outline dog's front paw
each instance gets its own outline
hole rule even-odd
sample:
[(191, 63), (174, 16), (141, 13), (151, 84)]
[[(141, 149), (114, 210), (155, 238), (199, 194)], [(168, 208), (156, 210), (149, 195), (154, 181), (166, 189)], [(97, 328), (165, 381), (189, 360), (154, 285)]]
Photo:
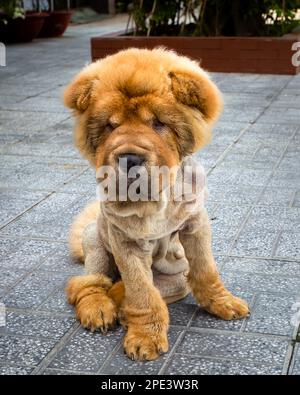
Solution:
[(95, 293), (93, 294), (84, 296), (78, 303), (76, 306), (76, 314), (78, 319), (83, 327), (91, 330), (92, 331), (100, 330), (102, 333), (106, 333), (108, 329), (109, 329), (115, 325), (117, 318), (117, 308), (115, 304), (111, 298), (106, 295), (102, 293)]
[(249, 308), (247, 302), (229, 293), (223, 296), (217, 297), (210, 302), (209, 306), (205, 307), (207, 311), (225, 320), (240, 319), (246, 317), (250, 314)]
[(157, 331), (154, 323), (150, 325), (139, 326), (137, 325), (133, 326), (129, 325), (127, 333), (124, 340), (124, 350), (128, 357), (134, 360), (153, 360), (159, 357), (159, 355), (163, 353), (168, 351), (168, 346), (167, 329), (164, 329)]

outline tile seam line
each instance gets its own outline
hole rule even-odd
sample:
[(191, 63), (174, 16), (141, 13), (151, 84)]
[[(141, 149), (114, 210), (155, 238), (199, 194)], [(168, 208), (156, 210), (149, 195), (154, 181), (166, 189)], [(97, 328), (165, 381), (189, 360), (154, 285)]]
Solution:
[(33, 208), (37, 206), (42, 202), (47, 200), (50, 197), (56, 193), (55, 191), (50, 191), (52, 192), (48, 192), (48, 194), (37, 202), (31, 206), (21, 212), (21, 213), (14, 217), (14, 218), (3, 225), (0, 226), (0, 231), (1, 231), (7, 226), (16, 221), (23, 215), (28, 212)]
[(185, 326), (183, 331), (179, 335), (174, 344), (172, 350), (171, 350), (169, 355), (164, 362), (160, 368), (158, 372), (158, 375), (163, 375), (168, 368), (172, 361), (173, 355), (175, 355), (177, 347), (180, 345), (188, 329), (190, 328), (193, 321), (199, 309), (200, 308), (196, 305), (193, 313), (187, 325), (188, 326)]
[(95, 374), (98, 375), (102, 375), (104, 370), (118, 353), (118, 352), (123, 346), (123, 339), (125, 334), (123, 333), (121, 334), (122, 338), (118, 340), (116, 344), (113, 349), (102, 364)]
[[(6, 288), (3, 294), (0, 298), (0, 300), (3, 300), (11, 294), (9, 293), (13, 293), (13, 292), (17, 286), (28, 279), (33, 275), (39, 273), (34, 269), (28, 272), (27, 272), (20, 278), (11, 286)], [(73, 274), (69, 274), (57, 272), (51, 272), (39, 271), (40, 273), (45, 274), (55, 274), (61, 277), (59, 281), (64, 282), (67, 280), (62, 278), (64, 277), (70, 276)], [(39, 309), (49, 297), (49, 295), (46, 299), (37, 306), (36, 305), (36, 309)], [(7, 306), (9, 307), (22, 309), (22, 307), (14, 306)], [(59, 286), (59, 284), (55, 289), (56, 292)], [(55, 292), (54, 291), (50, 293), (52, 294), (51, 295)]]
[(28, 339), (33, 340), (40, 340), (44, 342), (50, 341), (54, 341), (59, 342), (70, 329), (74, 326), (75, 322), (74, 322), (72, 326), (61, 336), (57, 338), (56, 338), (52, 336), (43, 336), (29, 335), (25, 335), (18, 333), (11, 333), (13, 332), (7, 333), (3, 332), (2, 334), (0, 330), (0, 338), (2, 337), (13, 338), (11, 339), (15, 338), (24, 340)]
[(33, 370), (30, 374), (31, 375), (38, 375), (44, 371), (50, 365), (57, 355), (63, 348), (70, 339), (78, 332), (80, 328), (80, 324), (76, 321), (72, 326), (64, 335), (54, 346), (49, 352), (40, 362)]
[(283, 261), (287, 262), (300, 263), (300, 259), (289, 257), (284, 257), (276, 256), (272, 257), (268, 256), (246, 255), (241, 255), (233, 254), (223, 255), (225, 254), (221, 255), (224, 257), (225, 256), (229, 258), (243, 259), (252, 260), (258, 260)]
[(53, 313), (53, 312), (48, 310), (34, 309), (27, 308), (9, 307), (10, 306), (6, 307), (6, 311), (14, 313), (19, 315), (23, 315), (28, 316), (35, 315), (37, 318), (42, 317), (47, 318), (45, 317), (50, 316), (56, 318), (68, 319), (69, 318), (75, 318), (74, 313), (69, 313), (67, 312), (63, 313), (57, 312)]
[(292, 365), (295, 348), (295, 343), (294, 345), (292, 341), (291, 342), (287, 351), (284, 362), (281, 375), (287, 376), (288, 375)]
[[(69, 183), (75, 180), (83, 174), (88, 171), (89, 167), (86, 168), (81, 170), (80, 174), (74, 175), (72, 176), (65, 181), (56, 185), (54, 189), (54, 190), (49, 193), (43, 198), (38, 201), (38, 202), (26, 209), (16, 216), (14, 218), (3, 225), (0, 226), (0, 232), (1, 232), (9, 225), (13, 223), (19, 219), (22, 216), (37, 206), (44, 201), (45, 201), (52, 196), (59, 193), (63, 194), (63, 191), (58, 189), (65, 187), (68, 183)], [(81, 200), (81, 196), (79, 195), (75, 202), (70, 203), (65, 209), (69, 208), (70, 207)]]
[(218, 156), (216, 161), (210, 169), (208, 170), (207, 175), (208, 176), (212, 173), (215, 168), (225, 159), (228, 153), (228, 151), (230, 151), (232, 147), (236, 146), (235, 145), (246, 132), (251, 126), (251, 123), (247, 123), (247, 124), (240, 132), (237, 137), (234, 138), (232, 142), (228, 145), (222, 153)]
[(14, 236), (9, 234), (1, 233), (0, 236), (0, 241), (1, 239), (18, 240), (23, 240), (27, 241), (31, 240), (34, 241), (38, 241), (51, 242), (59, 244), (65, 244), (69, 243), (65, 240), (61, 239), (54, 239), (42, 237), (30, 236), (32, 235), (24, 236)]
[[(206, 335), (210, 336), (211, 335), (215, 336), (220, 335), (227, 337), (232, 336), (240, 338), (257, 339), (272, 339), (277, 340), (283, 343), (286, 342), (290, 342), (291, 338), (290, 335), (282, 335), (266, 333), (252, 332), (242, 332), (223, 329), (205, 328), (195, 327), (191, 326), (190, 328), (186, 328), (185, 331), (189, 333), (195, 333), (193, 334), (201, 333), (202, 335)], [(177, 326), (173, 326), (174, 328)]]

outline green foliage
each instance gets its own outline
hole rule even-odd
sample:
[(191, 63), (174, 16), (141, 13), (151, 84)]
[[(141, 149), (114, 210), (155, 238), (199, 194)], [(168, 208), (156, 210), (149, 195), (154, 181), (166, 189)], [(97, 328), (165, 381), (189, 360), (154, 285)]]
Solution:
[(6, 22), (6, 17), (14, 19), (19, 17), (24, 18), (25, 16), (25, 11), (23, 5), (22, 0), (0, 0), (0, 8), (6, 16), (2, 17), (0, 15), (0, 20), (4, 21), (5, 24)]
[(280, 35), (284, 34), (290, 31), (299, 24), (299, 20), (295, 20), (297, 9), (300, 8), (300, 0), (133, 0), (132, 9), (130, 13), (130, 20), (133, 24), (135, 34), (140, 35), (171, 35), (216, 36), (220, 35), (233, 36), (249, 36)]
[(128, 7), (131, 2), (131, 0), (116, 0), (116, 9), (117, 13), (124, 13), (128, 11)]

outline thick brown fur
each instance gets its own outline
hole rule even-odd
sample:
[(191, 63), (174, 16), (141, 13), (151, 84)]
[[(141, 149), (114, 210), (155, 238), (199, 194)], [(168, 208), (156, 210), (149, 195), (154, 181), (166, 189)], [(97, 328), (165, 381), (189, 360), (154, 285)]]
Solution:
[[(170, 167), (181, 164), (183, 159), (209, 142), (211, 137), (211, 129), (222, 108), (221, 94), (206, 72), (194, 61), (158, 47), (152, 51), (133, 49), (125, 50), (87, 66), (65, 90), (65, 104), (73, 110), (76, 118), (75, 141), (78, 148), (96, 169), (103, 165), (110, 165), (116, 168), (117, 158), (124, 153), (143, 155), (146, 159), (145, 167), (150, 167), (154, 165)], [(154, 247), (145, 248), (151, 234), (162, 232), (158, 227), (158, 218), (168, 221), (168, 216), (174, 216), (179, 225), (176, 229), (189, 264), (188, 282), (197, 302), (208, 311), (226, 320), (245, 317), (248, 313), (247, 303), (234, 296), (225, 288), (218, 273), (211, 249), (211, 234), (209, 221), (205, 210), (201, 209), (193, 216), (187, 216), (186, 211), (172, 207), (161, 214), (158, 202), (107, 202), (105, 207), (98, 202), (92, 203), (76, 218), (70, 233), (70, 248), (74, 257), (83, 260), (82, 236), (85, 229), (91, 222), (98, 221), (99, 240), (103, 253), (103, 259), (108, 262), (107, 251), (111, 253), (122, 279), (114, 284), (102, 273), (76, 277), (69, 282), (67, 289), (68, 301), (76, 306), (76, 313), (83, 326), (104, 331), (114, 324), (118, 315), (121, 322), (127, 331), (124, 341), (125, 352), (133, 359), (152, 360), (168, 349), (167, 335), (169, 320), (166, 303), (153, 282), (152, 270)], [(101, 210), (107, 210), (106, 216), (101, 214)], [(142, 248), (140, 240), (146, 240)]]

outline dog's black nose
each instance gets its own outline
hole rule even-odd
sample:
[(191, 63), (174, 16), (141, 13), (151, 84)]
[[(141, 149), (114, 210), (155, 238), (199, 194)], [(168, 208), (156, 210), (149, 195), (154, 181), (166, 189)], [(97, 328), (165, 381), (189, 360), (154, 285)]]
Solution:
[(123, 170), (128, 172), (132, 167), (138, 166), (142, 166), (145, 161), (145, 157), (141, 155), (134, 154), (128, 153), (123, 154), (119, 155), (119, 162), (120, 166)]

